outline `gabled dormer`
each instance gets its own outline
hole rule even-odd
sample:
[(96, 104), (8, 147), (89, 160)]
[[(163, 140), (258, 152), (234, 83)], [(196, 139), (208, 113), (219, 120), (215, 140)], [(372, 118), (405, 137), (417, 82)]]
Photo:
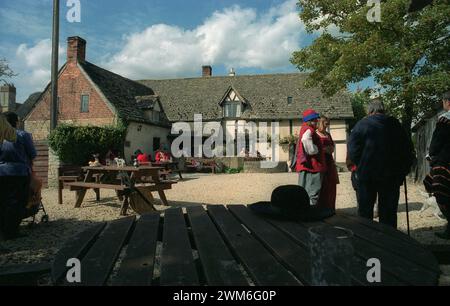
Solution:
[(157, 123), (159, 123), (164, 120), (163, 119), (162, 108), (159, 99), (160, 98), (156, 95), (150, 95), (146, 96), (139, 96), (135, 97), (136, 102), (138, 106), (144, 113), (145, 118), (150, 121)]
[(247, 102), (231, 85), (227, 90), (224, 96), (219, 104), (222, 108), (223, 118), (229, 118), (231, 119), (236, 118), (240, 118), (245, 109)]

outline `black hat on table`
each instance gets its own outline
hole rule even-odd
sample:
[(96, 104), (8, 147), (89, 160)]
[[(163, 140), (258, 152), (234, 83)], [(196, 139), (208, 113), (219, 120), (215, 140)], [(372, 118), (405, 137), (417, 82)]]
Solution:
[(311, 222), (323, 220), (324, 219), (333, 216), (335, 213), (334, 209), (319, 207), (315, 205), (311, 207), (309, 197), (305, 189), (298, 185), (284, 185), (276, 188), (272, 193), (270, 202), (263, 201), (252, 204), (248, 206), (249, 209), (258, 214), (279, 219), (286, 219), (284, 220)]

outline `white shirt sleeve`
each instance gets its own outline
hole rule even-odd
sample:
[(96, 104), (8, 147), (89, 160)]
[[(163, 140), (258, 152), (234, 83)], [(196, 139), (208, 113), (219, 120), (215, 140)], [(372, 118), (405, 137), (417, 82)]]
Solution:
[(312, 134), (310, 130), (307, 130), (303, 135), (301, 140), (306, 154), (311, 155), (315, 155), (319, 153), (317, 146), (313, 143), (312, 136)]

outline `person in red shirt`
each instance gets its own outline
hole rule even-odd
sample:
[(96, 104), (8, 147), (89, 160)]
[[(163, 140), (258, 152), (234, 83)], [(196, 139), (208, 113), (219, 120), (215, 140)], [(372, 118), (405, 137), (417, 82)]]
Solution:
[(155, 153), (155, 161), (158, 162), (167, 162), (171, 160), (171, 156), (169, 152), (167, 152), (166, 147), (165, 145), (161, 144), (160, 148)]
[(148, 156), (149, 155), (143, 154), (141, 150), (137, 150), (135, 153), (136, 158), (140, 165), (141, 164), (148, 164), (150, 162)]
[(300, 130), (299, 139), (297, 146), (297, 155), (295, 169), (299, 174), (299, 185), (306, 190), (310, 198), (310, 205), (317, 205), (322, 185), (323, 172), (325, 171), (324, 164), (322, 160), (322, 146), (318, 135), (316, 132), (318, 118), (320, 118), (320, 115), (312, 109), (308, 109), (303, 114), (303, 123)]

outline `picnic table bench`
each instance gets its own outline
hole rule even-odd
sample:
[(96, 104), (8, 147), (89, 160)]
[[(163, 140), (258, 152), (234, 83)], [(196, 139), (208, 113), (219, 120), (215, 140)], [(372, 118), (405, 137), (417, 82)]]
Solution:
[[(69, 187), (71, 191), (75, 191), (76, 195), (75, 208), (81, 207), (86, 194), (87, 190), (92, 189), (96, 191), (97, 201), (100, 199), (100, 189), (106, 189), (115, 190), (120, 201), (122, 201), (122, 205), (120, 214), (125, 216), (129, 205), (129, 200), (130, 193), (138, 187), (142, 187), (149, 192), (152, 200), (151, 192), (157, 191), (163, 204), (169, 206), (164, 190), (171, 189), (175, 181), (165, 180), (161, 180), (159, 171), (163, 168), (150, 166), (132, 167), (101, 166), (103, 167), (84, 167), (82, 168), (86, 173), (83, 181), (68, 182), (64, 185)], [(95, 176), (95, 182), (93, 180)]]
[(161, 173), (163, 177), (167, 178), (168, 175), (174, 172), (178, 173), (180, 179), (183, 179), (181, 170), (179, 167), (179, 162), (175, 161), (166, 161), (164, 162), (152, 162), (151, 165), (157, 167), (161, 167), (165, 169), (160, 172)]
[(216, 163), (214, 159), (196, 158), (188, 158), (187, 160), (186, 158), (186, 163), (185, 167), (188, 169), (193, 170), (197, 170), (197, 166), (193, 165), (192, 162), (194, 160), (198, 161), (201, 165), (201, 169), (210, 169), (211, 171), (211, 173), (215, 174), (216, 172)]
[[(194, 285), (237, 286), (259, 285), (263, 286), (286, 285), (311, 285), (311, 259), (309, 255), (309, 243), (308, 228), (319, 224), (327, 226), (341, 226), (353, 231), (352, 243), (355, 253), (350, 273), (353, 285), (437, 285), (440, 272), (436, 259), (417, 242), (404, 234), (384, 225), (347, 215), (336, 215), (322, 222), (306, 223), (269, 219), (255, 214), (244, 205), (225, 206), (221, 205), (210, 205), (205, 208), (201, 206), (187, 207), (185, 214), (181, 208), (169, 208), (162, 213), (156, 212), (142, 215), (138, 220), (134, 215), (109, 222), (99, 223), (69, 240), (57, 254), (52, 265), (51, 276), (55, 285), (151, 285), (190, 286)], [(67, 283), (67, 261), (72, 257), (81, 261), (81, 283)], [(369, 268), (366, 264), (369, 258), (378, 258), (381, 262), (381, 283), (369, 283), (366, 276)]]

